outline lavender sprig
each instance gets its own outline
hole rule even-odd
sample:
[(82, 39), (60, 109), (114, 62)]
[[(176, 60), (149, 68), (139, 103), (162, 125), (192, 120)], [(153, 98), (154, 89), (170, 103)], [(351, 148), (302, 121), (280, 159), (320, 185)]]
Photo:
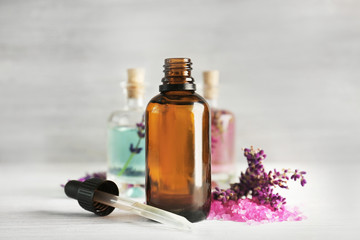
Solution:
[(140, 123), (136, 123), (137, 130), (137, 134), (139, 138), (137, 143), (134, 148), (134, 146), (133, 143), (130, 144), (129, 149), (130, 153), (131, 153), (128, 159), (124, 165), (121, 170), (118, 174), (118, 176), (121, 176), (123, 174), (130, 163), (135, 154), (139, 154), (142, 150), (141, 146), (140, 148), (139, 146), (141, 142), (141, 141), (145, 136), (145, 123), (144, 114)]
[(213, 198), (216, 200), (222, 201), (224, 203), (228, 202), (230, 200), (237, 200), (238, 198), (238, 196), (236, 192), (235, 192), (231, 189), (223, 190), (225, 189), (220, 189), (217, 187), (215, 187), (215, 191), (211, 194), (213, 194)]
[(213, 193), (213, 199), (224, 202), (224, 203), (230, 200), (236, 200), (240, 198), (251, 197), (260, 204), (266, 204), (271, 206), (275, 210), (279, 209), (286, 203), (286, 199), (278, 194), (273, 192), (274, 187), (278, 187), (288, 189), (287, 181), (300, 179), (301, 186), (303, 186), (307, 183), (304, 176), (307, 172), (298, 170), (292, 171), (289, 169), (282, 169), (282, 171), (278, 171), (275, 169), (272, 171), (266, 172), (264, 168), (263, 161), (266, 157), (266, 155), (263, 150), (257, 149), (256, 151), (252, 146), (250, 149), (244, 148), (244, 155), (247, 159), (248, 167), (244, 173), (242, 172), (238, 183), (231, 184), (229, 189), (226, 190), (217, 188), (216, 187)]

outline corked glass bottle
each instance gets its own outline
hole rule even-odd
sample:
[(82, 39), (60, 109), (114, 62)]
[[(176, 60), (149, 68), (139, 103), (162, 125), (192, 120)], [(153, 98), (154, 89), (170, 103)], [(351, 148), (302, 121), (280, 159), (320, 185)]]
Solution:
[(212, 179), (219, 184), (224, 183), (228, 184), (228, 183), (234, 175), (236, 170), (235, 152), (235, 118), (233, 113), (222, 108), (219, 108), (217, 103), (218, 97), (219, 76), (219, 72), (215, 70), (203, 72), (204, 84), (204, 96), (211, 108), (211, 141), (212, 163)]
[(195, 92), (196, 88), (194, 80), (191, 76), (191, 60), (187, 58), (170, 58), (165, 60), (164, 71), (165, 75), (160, 86), (160, 94), (151, 99), (146, 109), (146, 196), (147, 204), (184, 216), (190, 221), (195, 222), (205, 219), (209, 213), (211, 197), (211, 160), (210, 137), (210, 114), (208, 105), (205, 100)]
[(145, 160), (144, 119), (143, 97), (144, 93), (144, 70), (140, 68), (128, 69), (128, 82), (123, 82), (122, 86), (126, 97), (126, 103), (123, 108), (111, 114), (108, 121), (108, 140), (107, 144), (108, 168), (108, 179), (115, 181), (119, 188), (120, 194), (135, 198), (144, 197), (145, 192), (143, 187), (145, 183)]

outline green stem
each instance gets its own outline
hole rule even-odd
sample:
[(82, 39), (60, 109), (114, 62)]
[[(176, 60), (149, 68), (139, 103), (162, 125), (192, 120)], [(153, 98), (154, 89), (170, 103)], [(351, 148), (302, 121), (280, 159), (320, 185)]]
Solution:
[[(121, 170), (118, 174), (118, 176), (121, 176), (123, 174), (130, 163), (133, 157), (136, 153), (132, 152), (134, 153), (131, 153), (128, 159), (125, 164)], [(137, 149), (139, 146), (142, 138), (139, 138), (139, 139), (136, 145), (135, 149)]]

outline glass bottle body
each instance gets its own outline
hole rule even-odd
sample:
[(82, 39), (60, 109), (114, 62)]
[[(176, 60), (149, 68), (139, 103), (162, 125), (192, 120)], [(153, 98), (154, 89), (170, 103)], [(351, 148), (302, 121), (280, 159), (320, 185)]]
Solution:
[(218, 180), (215, 178), (225, 179), (229, 179), (233, 175), (236, 168), (236, 164), (234, 151), (235, 145), (235, 119), (234, 114), (229, 111), (222, 109), (215, 108), (211, 108), (211, 142), (212, 164), (212, 173), (214, 177), (214, 180)]
[[(129, 189), (129, 185), (144, 185), (145, 181), (145, 142), (143, 134), (144, 129), (141, 129), (143, 118), (144, 111), (143, 111), (141, 99), (128, 99), (128, 104), (124, 109), (112, 113), (109, 118), (108, 125), (108, 145), (107, 149), (108, 163), (108, 178), (116, 182), (119, 186), (120, 192), (124, 193), (124, 191)], [(132, 197), (142, 197), (141, 191), (135, 196), (129, 196)]]
[(237, 168), (235, 158), (235, 118), (233, 113), (224, 109), (217, 107), (219, 79), (219, 71), (215, 70), (203, 71), (204, 85), (204, 95), (211, 108), (211, 141), (212, 163), (212, 176), (214, 181), (214, 185), (221, 187), (222, 184), (228, 184), (235, 175), (236, 169)]
[(206, 218), (210, 210), (211, 192), (210, 118), (209, 108), (205, 100), (193, 91), (168, 91), (160, 94), (154, 97), (149, 103), (146, 110), (146, 194), (147, 204), (184, 216), (190, 221), (195, 222)]

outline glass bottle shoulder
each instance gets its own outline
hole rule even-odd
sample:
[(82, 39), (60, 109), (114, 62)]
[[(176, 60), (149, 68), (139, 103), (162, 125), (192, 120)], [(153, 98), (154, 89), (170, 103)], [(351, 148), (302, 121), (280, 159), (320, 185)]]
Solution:
[(172, 92), (161, 93), (157, 95), (151, 99), (148, 106), (151, 104), (165, 104), (186, 105), (190, 105), (199, 104), (204, 105), (206, 109), (210, 109), (206, 101), (203, 97), (196, 93), (192, 91), (170, 91)]
[(135, 127), (137, 123), (141, 123), (143, 118), (144, 110), (141, 108), (137, 109), (128, 109), (118, 110), (111, 113), (108, 119), (108, 123), (110, 127), (120, 126)]
[(233, 118), (236, 116), (233, 114), (234, 113), (228, 110), (216, 107), (211, 107), (211, 111), (213, 115), (214, 114), (220, 116), (226, 116), (228, 118)]
[(211, 122), (213, 127), (224, 130), (229, 128), (231, 126), (235, 127), (235, 115), (230, 111), (224, 109), (216, 108), (211, 108)]

